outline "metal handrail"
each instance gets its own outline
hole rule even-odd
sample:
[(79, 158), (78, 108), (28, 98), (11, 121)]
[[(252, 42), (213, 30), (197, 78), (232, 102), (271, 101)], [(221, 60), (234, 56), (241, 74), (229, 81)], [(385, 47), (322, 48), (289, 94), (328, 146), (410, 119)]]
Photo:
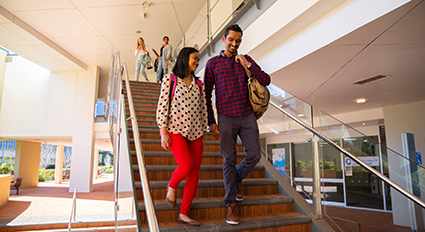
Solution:
[(75, 222), (76, 214), (76, 203), (77, 191), (78, 191), (76, 187), (74, 190), (73, 198), (73, 202), (71, 207), (71, 211), (68, 227), (68, 232), (72, 231), (71, 230), (71, 226), (72, 218), (73, 218)]
[(139, 169), (140, 176), (145, 205), (147, 218), (150, 230), (150, 231), (155, 232), (159, 231), (158, 219), (157, 221), (154, 205), (152, 198), (151, 192), (147, 176), (147, 171), (144, 160), (144, 157), (142, 153), (142, 149), (141, 145), (140, 134), (138, 127), (136, 114), (134, 108), (133, 102), (127, 70), (125, 62), (122, 62), (122, 71), (124, 72), (125, 80), (127, 91), (127, 95), (132, 126), (135, 146)]
[(352, 154), (348, 152), (338, 145), (313, 128), (305, 124), (286, 111), (286, 110), (280, 107), (274, 102), (270, 101), (270, 104), (290, 118), (296, 122), (315, 135), (319, 137), (340, 152), (349, 157), (354, 161), (367, 170), (375, 175), (380, 179), (392, 187), (411, 200), (419, 205), (423, 208), (425, 208), (425, 203), (420, 199), (409, 192), (394, 182), (384, 175), (380, 173)]

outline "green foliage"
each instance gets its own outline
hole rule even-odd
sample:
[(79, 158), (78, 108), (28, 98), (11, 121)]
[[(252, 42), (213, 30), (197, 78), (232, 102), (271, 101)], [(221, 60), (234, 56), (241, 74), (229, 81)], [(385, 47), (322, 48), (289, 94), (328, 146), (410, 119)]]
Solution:
[(9, 164), (5, 163), (3, 163), (0, 167), (0, 174), (10, 174), (8, 173), (12, 170), (14, 170), (13, 166)]
[(113, 166), (112, 165), (110, 166), (106, 167), (108, 166), (101, 166), (101, 170), (102, 169), (105, 171), (103, 172), (109, 174), (113, 173)]
[(39, 181), (42, 182), (52, 180), (54, 180), (55, 174), (55, 170), (53, 169), (47, 169), (43, 168), (39, 170)]
[[(319, 162), (320, 168), (323, 168), (325, 170), (335, 170), (336, 168), (336, 166), (333, 161), (326, 161), (320, 160)], [(301, 164), (299, 165), (302, 169), (304, 171), (309, 171), (313, 169), (313, 165), (312, 161), (309, 161), (306, 165), (306, 163), (300, 160), (298, 160), (297, 163)], [(298, 167), (298, 164), (297, 165)]]

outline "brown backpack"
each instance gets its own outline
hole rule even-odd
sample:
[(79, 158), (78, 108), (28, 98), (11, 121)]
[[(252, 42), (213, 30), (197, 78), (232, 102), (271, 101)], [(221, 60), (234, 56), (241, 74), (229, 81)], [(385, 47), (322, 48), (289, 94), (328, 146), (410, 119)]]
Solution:
[(270, 93), (267, 87), (259, 83), (255, 76), (254, 76), (246, 66), (242, 65), (244, 68), (248, 77), (249, 77), (248, 84), (248, 97), (253, 109), (253, 112), (257, 120), (267, 111), (270, 98)]

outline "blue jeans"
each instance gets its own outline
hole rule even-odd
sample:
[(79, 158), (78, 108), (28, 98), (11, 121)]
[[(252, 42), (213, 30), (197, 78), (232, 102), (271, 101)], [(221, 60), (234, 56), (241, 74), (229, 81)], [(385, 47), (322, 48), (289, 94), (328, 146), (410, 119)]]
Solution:
[(145, 68), (146, 68), (142, 63), (142, 57), (144, 56), (138, 56), (136, 62), (136, 63), (135, 80), (138, 81), (140, 73), (142, 73), (143, 77), (147, 80), (148, 80), (147, 73), (146, 75)]
[(168, 74), (168, 67), (167, 69), (163, 69), (162, 66), (162, 57), (160, 57), (159, 60), (158, 65), (157, 76), (156, 80), (162, 82), (163, 77)]
[[(218, 123), (220, 139), (220, 147), (223, 160), (223, 175), (225, 190), (225, 194), (224, 203), (228, 206), (233, 203), (237, 203), (236, 199), (237, 189), (237, 184), (240, 184), (245, 177), (252, 171), (261, 158), (261, 151), (259, 137), (259, 131), (257, 121), (254, 114), (252, 114), (236, 117), (231, 117), (219, 114), (218, 117)], [(236, 169), (237, 159), (236, 144), (238, 134), (246, 151), (246, 156)]]

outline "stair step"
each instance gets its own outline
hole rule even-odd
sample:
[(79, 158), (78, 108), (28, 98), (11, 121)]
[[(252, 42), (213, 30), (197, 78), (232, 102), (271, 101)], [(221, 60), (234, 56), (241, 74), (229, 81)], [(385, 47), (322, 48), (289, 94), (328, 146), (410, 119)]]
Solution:
[[(311, 219), (307, 216), (291, 212), (287, 212), (289, 213), (273, 214), (262, 216), (257, 216), (257, 215), (241, 218), (241, 221), (239, 225), (230, 225), (225, 222), (225, 218), (212, 220), (199, 220), (202, 226), (196, 227), (187, 226), (179, 223), (158, 223), (162, 232), (179, 232), (183, 231), (192, 232), (198, 231), (209, 232), (248, 231), (284, 231), (311, 232)], [(143, 228), (141, 232), (149, 232), (149, 228)], [(271, 230), (263, 230), (269, 228)]]
[[(240, 216), (242, 218), (246, 216), (275, 214), (287, 212), (292, 212), (292, 198), (282, 195), (273, 195), (269, 197), (259, 196), (244, 199), (244, 201), (238, 203), (239, 218)], [(195, 220), (218, 219), (223, 219), (227, 213), (227, 207), (224, 203), (223, 199), (215, 198), (203, 199), (195, 198), (192, 204), (189, 216)], [(179, 209), (181, 205), (181, 201), (177, 200), (177, 207), (171, 209), (165, 201), (155, 202), (155, 210), (159, 216), (158, 219), (162, 222), (175, 222), (179, 213)], [(138, 208), (141, 220), (146, 218), (145, 206), (144, 203), (139, 203)]]
[[(257, 179), (244, 179), (240, 186), (242, 188), (245, 186), (260, 186), (273, 185), (277, 185), (277, 181), (273, 179), (265, 178), (259, 178)], [(199, 180), (197, 189), (201, 188), (218, 187), (223, 187), (224, 189), (224, 184), (223, 180)], [(162, 189), (165, 191), (168, 184), (168, 182), (164, 181), (151, 181), (150, 184), (151, 189)], [(141, 182), (135, 182), (135, 185), (136, 189), (141, 189)], [(185, 185), (185, 181), (183, 181), (179, 184), (178, 189), (183, 189), (184, 185)]]
[[(174, 171), (177, 167), (177, 165), (146, 165), (147, 170), (150, 171)], [(203, 171), (215, 171), (217, 170), (222, 171), (223, 169), (224, 168), (220, 165), (201, 165), (200, 170)], [(264, 166), (262, 165), (256, 165), (254, 168), (254, 170), (264, 170)], [(134, 171), (138, 171), (139, 169), (138, 165), (132, 165), (133, 172)]]
[[(149, 181), (169, 181), (171, 178), (174, 171), (177, 167), (177, 165), (145, 165), (148, 172)], [(222, 165), (201, 165), (200, 170), (199, 176), (199, 180), (204, 180), (223, 179), (223, 169)], [(258, 165), (254, 167), (254, 168), (245, 179), (258, 178), (264, 178), (264, 165)], [(134, 181), (140, 181), (139, 165), (134, 165), (132, 166), (134, 173)]]

